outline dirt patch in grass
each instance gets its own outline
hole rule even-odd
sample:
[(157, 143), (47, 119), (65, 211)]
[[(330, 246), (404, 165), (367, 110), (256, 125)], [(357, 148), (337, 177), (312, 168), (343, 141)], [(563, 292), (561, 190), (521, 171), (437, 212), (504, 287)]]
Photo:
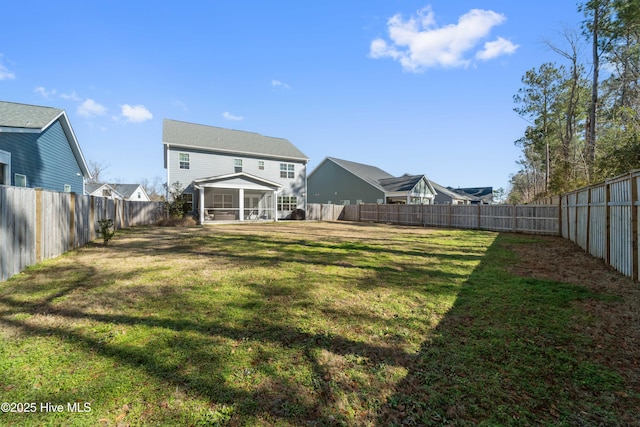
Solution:
[[(509, 249), (513, 250), (518, 256), (518, 263), (510, 267), (511, 272), (522, 276), (550, 280), (582, 286), (598, 294), (604, 295), (602, 299), (587, 299), (575, 301), (593, 321), (586, 325), (575, 325), (575, 329), (580, 329), (587, 333), (593, 341), (590, 357), (595, 361), (616, 371), (624, 380), (627, 389), (636, 393), (640, 390), (640, 320), (640, 284), (634, 282), (584, 251), (572, 242), (559, 237), (537, 237), (527, 244), (510, 245)], [(623, 405), (629, 396), (624, 392), (617, 392)], [(629, 425), (636, 425), (640, 421), (636, 419)], [(636, 413), (640, 413), (640, 407), (635, 406)], [(637, 399), (635, 403), (629, 401), (625, 403), (637, 405)]]

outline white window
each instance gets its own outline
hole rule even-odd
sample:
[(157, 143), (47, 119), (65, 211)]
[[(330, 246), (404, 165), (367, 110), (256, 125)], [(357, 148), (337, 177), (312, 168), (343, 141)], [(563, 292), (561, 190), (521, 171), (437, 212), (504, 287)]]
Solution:
[(291, 179), (294, 178), (295, 174), (295, 165), (293, 164), (285, 163), (281, 163), (280, 166), (280, 178), (287, 178)]
[(193, 210), (193, 194), (191, 193), (183, 193), (183, 199), (184, 203), (183, 206), (183, 210), (185, 213), (194, 211)]
[(179, 168), (182, 169), (190, 169), (190, 157), (189, 153), (179, 153)]
[(362, 199), (357, 199), (356, 202), (356, 204), (363, 204), (363, 203)]
[(265, 168), (265, 166), (264, 161), (258, 161), (258, 169), (260, 170), (264, 170)]
[(71, 185), (67, 184), (64, 184), (64, 192), (69, 193), (71, 192)]
[(297, 197), (295, 196), (279, 196), (278, 199), (278, 210), (281, 211), (292, 211), (296, 209), (297, 209)]
[(350, 200), (341, 200), (341, 204), (344, 205), (350, 205)]
[(17, 187), (26, 187), (27, 185), (27, 178), (25, 175), (19, 174), (16, 173), (14, 176), (14, 180), (16, 188)]
[(234, 159), (234, 169), (236, 173), (242, 172), (242, 168), (243, 164), (242, 159)]
[(8, 152), (0, 150), (0, 185), (10, 185), (11, 178), (11, 154)]

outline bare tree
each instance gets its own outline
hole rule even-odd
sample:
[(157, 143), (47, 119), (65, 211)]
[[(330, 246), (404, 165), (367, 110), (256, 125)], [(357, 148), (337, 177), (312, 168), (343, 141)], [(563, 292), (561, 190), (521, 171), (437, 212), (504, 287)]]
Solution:
[(108, 166), (103, 163), (94, 161), (89, 159), (88, 164), (89, 170), (91, 177), (87, 182), (93, 183), (97, 183), (101, 182), (101, 176)]
[(144, 189), (151, 200), (156, 201), (162, 201), (165, 199), (164, 192), (164, 184), (159, 176), (155, 176), (151, 182), (147, 177), (141, 180), (140, 184)]

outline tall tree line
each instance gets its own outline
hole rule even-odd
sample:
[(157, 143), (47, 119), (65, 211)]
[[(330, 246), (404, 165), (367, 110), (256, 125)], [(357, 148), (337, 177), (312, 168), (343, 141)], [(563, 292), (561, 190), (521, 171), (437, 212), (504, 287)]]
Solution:
[(543, 197), (563, 193), (640, 167), (640, 0), (590, 0), (580, 4), (577, 11), (585, 17), (580, 29), (564, 29), (560, 44), (547, 43), (556, 60), (547, 62), (526, 72), (522, 79), (522, 86), (514, 96), (515, 111), (529, 123), (522, 137), (515, 142), (523, 151), (518, 163), (521, 169), (511, 178), (509, 201), (516, 203), (528, 202)]

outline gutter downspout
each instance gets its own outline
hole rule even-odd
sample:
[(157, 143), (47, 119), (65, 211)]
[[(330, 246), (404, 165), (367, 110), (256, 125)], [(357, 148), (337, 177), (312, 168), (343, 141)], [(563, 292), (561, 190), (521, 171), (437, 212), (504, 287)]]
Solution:
[(307, 163), (309, 162), (305, 162), (304, 167), (305, 180), (304, 189), (304, 200), (303, 202), (304, 204), (305, 220), (307, 216), (307, 205), (308, 191), (307, 172)]
[(166, 187), (165, 198), (168, 202), (169, 200), (170, 177), (170, 163), (171, 165), (170, 158), (170, 144), (166, 144), (166, 160), (167, 178)]

